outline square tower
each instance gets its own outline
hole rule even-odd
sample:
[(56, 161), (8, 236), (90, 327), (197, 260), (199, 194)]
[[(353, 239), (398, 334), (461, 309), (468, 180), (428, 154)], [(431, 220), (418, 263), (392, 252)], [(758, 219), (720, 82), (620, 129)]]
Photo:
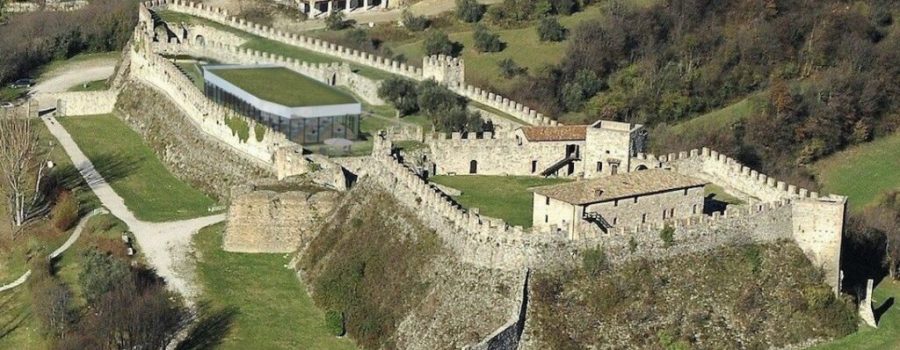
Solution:
[(587, 128), (584, 155), (585, 177), (592, 178), (631, 171), (631, 158), (644, 151), (646, 136), (644, 125), (603, 120), (599, 120)]
[(448, 56), (442, 54), (438, 55), (428, 56), (423, 58), (423, 75), (425, 79), (431, 78), (440, 83), (451, 87), (460, 86), (464, 83), (464, 63), (462, 59)]

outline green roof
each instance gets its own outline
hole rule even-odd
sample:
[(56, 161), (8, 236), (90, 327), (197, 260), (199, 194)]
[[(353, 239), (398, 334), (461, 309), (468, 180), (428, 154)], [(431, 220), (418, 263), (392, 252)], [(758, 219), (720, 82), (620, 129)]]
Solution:
[(290, 107), (298, 107), (358, 103), (355, 99), (350, 95), (325, 84), (283, 67), (256, 67), (252, 68), (216, 67), (206, 67), (209, 71), (239, 88), (264, 100)]

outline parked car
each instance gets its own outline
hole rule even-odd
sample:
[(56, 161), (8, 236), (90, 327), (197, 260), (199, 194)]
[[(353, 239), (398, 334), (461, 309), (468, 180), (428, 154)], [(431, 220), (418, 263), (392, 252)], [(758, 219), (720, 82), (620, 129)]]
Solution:
[(35, 83), (35, 79), (26, 78), (22, 78), (24, 79), (19, 79), (10, 85), (13, 88), (28, 88), (32, 87)]

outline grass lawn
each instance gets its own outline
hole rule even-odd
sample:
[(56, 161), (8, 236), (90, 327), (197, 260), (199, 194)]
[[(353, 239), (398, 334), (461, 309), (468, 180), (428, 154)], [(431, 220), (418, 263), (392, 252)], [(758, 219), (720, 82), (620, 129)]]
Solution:
[(139, 219), (149, 221), (167, 221), (197, 217), (208, 214), (208, 208), (216, 202), (200, 191), (191, 187), (170, 174), (151, 149), (145, 144), (140, 136), (114, 115), (89, 116), (64, 118), (58, 119), (76, 141), (81, 149), (118, 194), (123, 197), (125, 203)]
[(208, 74), (211, 73), (264, 100), (290, 107), (296, 107), (356, 103), (357, 101), (351, 96), (339, 90), (283, 67), (268, 67), (266, 68), (223, 68), (207, 69)]
[(742, 200), (729, 194), (720, 186), (712, 184), (707, 184), (704, 188), (704, 192), (705, 196), (712, 194), (714, 200), (722, 202), (727, 204), (731, 204), (736, 205), (744, 204), (746, 203)]
[(856, 211), (876, 202), (885, 192), (894, 189), (900, 189), (900, 134), (893, 134), (876, 140), (872, 142), (855, 146), (831, 156), (816, 163), (814, 167), (818, 175), (818, 180), (824, 187), (823, 192), (841, 194), (849, 197), (849, 205), (851, 210)]
[(263, 254), (231, 253), (223, 251), (221, 247), (224, 224), (218, 224), (202, 229), (194, 238), (194, 245), (198, 254), (197, 275), (206, 299), (211, 301), (213, 307), (231, 309), (235, 311), (230, 330), (219, 349), (355, 349), (354, 343), (348, 338), (338, 338), (329, 334), (325, 326), (324, 312), (316, 308), (307, 292), (305, 285), (298, 280), (293, 270), (285, 267), (291, 258), (285, 254)]
[(900, 349), (900, 312), (896, 303), (898, 297), (900, 299), (900, 282), (895, 282), (885, 278), (874, 290), (873, 294), (875, 310), (890, 298), (894, 304), (885, 311), (878, 321), (878, 329), (862, 325), (858, 331), (843, 338), (817, 346), (811, 348), (811, 350), (841, 350), (845, 349), (864, 350), (889, 349)]
[(504, 219), (509, 225), (528, 227), (532, 227), (533, 194), (527, 190), (528, 188), (555, 184), (572, 181), (567, 179), (557, 179), (521, 176), (491, 176), (477, 175), (449, 176), (443, 175), (430, 178), (432, 182), (459, 190), (463, 193), (454, 199), (467, 208), (479, 208), (481, 214), (492, 217)]
[(98, 80), (89, 82), (81, 85), (77, 85), (68, 89), (68, 91), (76, 92), (83, 91), (101, 91), (109, 89), (109, 85), (107, 79)]

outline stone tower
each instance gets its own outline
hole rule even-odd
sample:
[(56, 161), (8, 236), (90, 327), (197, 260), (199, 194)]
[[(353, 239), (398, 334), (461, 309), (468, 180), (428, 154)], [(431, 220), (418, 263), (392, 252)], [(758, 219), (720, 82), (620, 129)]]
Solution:
[(584, 155), (585, 177), (590, 178), (627, 172), (631, 171), (631, 158), (643, 151), (644, 143), (644, 127), (639, 124), (617, 122), (615, 121), (600, 120), (587, 127), (586, 134)]
[(464, 82), (464, 63), (462, 59), (443, 55), (435, 55), (423, 58), (423, 75), (425, 79), (431, 78), (438, 82), (448, 86), (461, 86)]

